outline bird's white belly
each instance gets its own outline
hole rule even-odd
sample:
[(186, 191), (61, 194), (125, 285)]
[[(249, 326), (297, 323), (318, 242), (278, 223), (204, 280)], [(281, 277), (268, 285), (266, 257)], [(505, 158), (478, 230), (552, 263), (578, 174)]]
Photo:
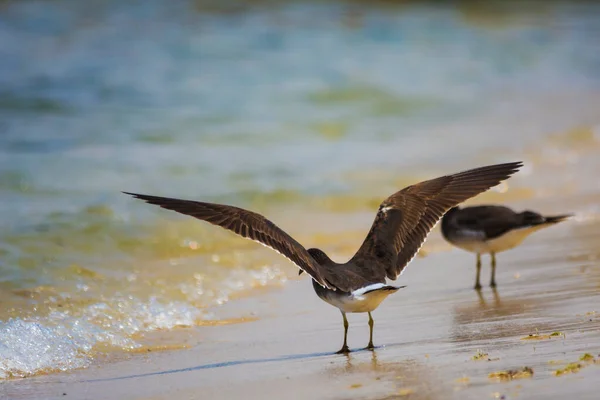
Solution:
[(323, 300), (346, 313), (359, 313), (370, 312), (376, 309), (379, 305), (386, 297), (395, 292), (395, 290), (377, 290), (371, 291), (365, 294), (360, 294), (359, 289), (350, 295), (346, 294), (341, 295), (339, 292), (330, 292), (325, 296), (321, 297)]
[(488, 240), (464, 240), (453, 243), (458, 247), (468, 251), (481, 254), (502, 252), (513, 248), (520, 244), (524, 239), (532, 233), (544, 227), (544, 225), (539, 225), (535, 226), (512, 230), (496, 238)]

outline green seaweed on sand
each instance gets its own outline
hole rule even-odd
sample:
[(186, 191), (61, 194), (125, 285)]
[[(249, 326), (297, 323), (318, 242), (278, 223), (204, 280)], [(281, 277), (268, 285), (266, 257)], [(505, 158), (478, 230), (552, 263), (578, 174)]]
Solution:
[(579, 371), (582, 367), (583, 366), (579, 363), (569, 363), (563, 368), (555, 371), (552, 373), (556, 376), (558, 376), (570, 373), (575, 373)]
[(534, 373), (533, 369), (529, 367), (523, 367), (522, 369), (516, 370), (506, 370), (489, 373), (488, 378), (490, 379), (494, 379), (502, 381), (511, 381), (509, 380), (528, 378), (532, 377)]
[(482, 351), (483, 350), (478, 349), (475, 355), (471, 357), (471, 359), (476, 361), (481, 360), (485, 360), (485, 359), (489, 360), (488, 355), (489, 354)]
[(539, 340), (550, 339), (554, 337), (558, 337), (563, 336), (561, 337), (566, 338), (565, 334), (561, 332), (556, 331), (549, 334), (540, 334), (536, 333), (534, 334), (530, 334), (527, 336), (520, 339), (523, 340)]
[(567, 364), (564, 368), (556, 370), (552, 373), (556, 376), (572, 373), (576, 373), (582, 368), (592, 363), (596, 363), (597, 361), (594, 356), (589, 353), (584, 353), (578, 360), (582, 362), (574, 362)]

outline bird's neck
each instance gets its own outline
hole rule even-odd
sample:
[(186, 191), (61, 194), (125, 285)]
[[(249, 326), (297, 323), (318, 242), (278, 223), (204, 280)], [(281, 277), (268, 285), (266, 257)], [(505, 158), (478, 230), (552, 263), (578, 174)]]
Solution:
[(313, 248), (312, 248), (308, 250), (309, 253), (312, 257), (318, 264), (323, 266), (330, 265), (335, 265), (336, 263), (328, 257), (326, 253), (319, 249)]

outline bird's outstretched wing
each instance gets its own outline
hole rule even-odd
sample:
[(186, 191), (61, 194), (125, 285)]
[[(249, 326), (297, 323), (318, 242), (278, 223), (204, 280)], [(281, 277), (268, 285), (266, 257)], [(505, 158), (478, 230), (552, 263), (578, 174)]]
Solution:
[(424, 242), (427, 235), (448, 209), (494, 186), (511, 176), (522, 166), (521, 161), (482, 167), (418, 183), (407, 187), (392, 195), (382, 202), (369, 233), (352, 260), (371, 259), (381, 265), (385, 265), (385, 275), (390, 279), (394, 280), (401, 274), (406, 265), (410, 262)]
[(335, 289), (324, 277), (324, 272), (304, 247), (284, 231), (262, 215), (240, 208), (232, 206), (171, 198), (124, 192), (124, 193), (158, 206), (205, 221), (229, 230), (241, 236), (258, 242), (276, 251), (286, 257), (307, 273), (322, 286)]

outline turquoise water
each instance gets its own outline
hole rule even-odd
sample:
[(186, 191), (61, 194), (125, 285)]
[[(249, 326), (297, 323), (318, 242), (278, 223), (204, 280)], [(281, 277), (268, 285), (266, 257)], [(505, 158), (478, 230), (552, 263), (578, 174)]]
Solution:
[[(600, 7), (592, 3), (549, 2), (450, 6), (416, 2), (400, 6), (363, 2), (291, 2), (215, 7), (203, 2), (31, 1), (4, 1), (0, 6), (0, 262), (0, 297), (6, 306), (0, 316), (0, 378), (80, 367), (90, 364), (99, 348), (136, 349), (135, 333), (218, 320), (218, 306), (235, 294), (254, 287), (284, 283), (294, 271), (286, 262), (220, 231), (136, 202), (119, 193), (123, 190), (231, 203), (273, 213), (289, 207), (335, 213), (337, 200), (349, 215), (370, 209), (386, 191), (431, 174), (517, 158), (532, 159), (531, 148), (549, 143), (550, 134), (582, 126), (597, 132), (600, 98)], [(40, 343), (54, 343), (57, 351), (39, 359)], [(586, 162), (591, 180), (596, 165), (589, 154)]]

